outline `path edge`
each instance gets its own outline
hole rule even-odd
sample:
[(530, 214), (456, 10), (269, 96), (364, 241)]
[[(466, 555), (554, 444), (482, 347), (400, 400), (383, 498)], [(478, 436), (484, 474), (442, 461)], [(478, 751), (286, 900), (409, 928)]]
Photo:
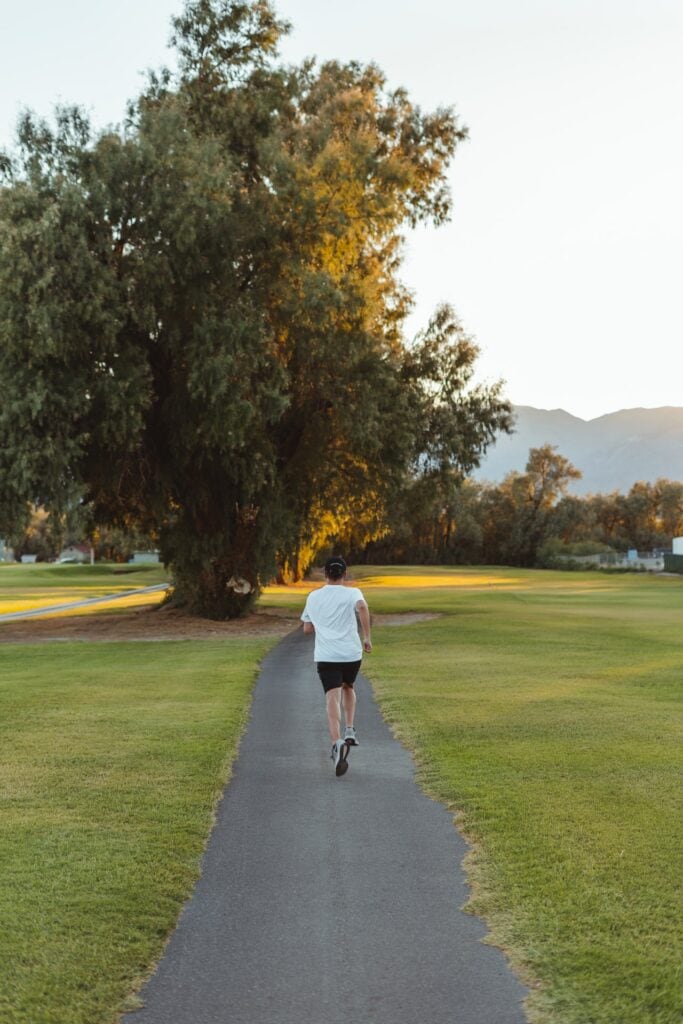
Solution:
[(122, 1024), (123, 1017), (143, 1009), (145, 1004), (140, 993), (156, 972), (179, 925), (182, 916), (203, 874), (203, 868), (208, 846), (217, 824), (219, 809), (232, 779), (234, 767), (239, 757), (243, 741), (252, 716), (256, 687), (262, 671), (264, 661), (293, 631), (283, 636), (276, 635), (271, 638), (273, 642), (258, 660), (255, 666), (249, 696), (239, 728), (233, 757), (226, 753), (221, 763), (220, 771), (223, 781), (217, 783), (210, 814), (210, 824), (201, 849), (198, 854), (198, 870), (184, 898), (172, 927), (164, 938), (156, 957), (141, 974), (136, 977), (126, 996), (115, 1011), (114, 1024)]
[(500, 951), (509, 970), (527, 991), (522, 1003), (522, 1008), (529, 1024), (553, 1024), (540, 1006), (535, 1006), (537, 997), (542, 997), (546, 985), (532, 972), (531, 967), (513, 947), (507, 945), (502, 936), (498, 933), (490, 915), (476, 908), (476, 903), (486, 891), (481, 879), (482, 863), (487, 857), (482, 843), (470, 833), (465, 822), (465, 812), (454, 802), (446, 802), (429, 783), (430, 765), (420, 755), (408, 737), (400, 730), (400, 724), (390, 718), (376, 689), (374, 680), (363, 670), (368, 667), (365, 661), (360, 670), (368, 684), (374, 701), (382, 718), (394, 739), (406, 751), (413, 765), (414, 782), (423, 794), (446, 811), (450, 817), (452, 826), (468, 849), (459, 865), (464, 877), (464, 885), (468, 894), (466, 901), (459, 908), (460, 912), (479, 919), (486, 926), (486, 933), (480, 941)]

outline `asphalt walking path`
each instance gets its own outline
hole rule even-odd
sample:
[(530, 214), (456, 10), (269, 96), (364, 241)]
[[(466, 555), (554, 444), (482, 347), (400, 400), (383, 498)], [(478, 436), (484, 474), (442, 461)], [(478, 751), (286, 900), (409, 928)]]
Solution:
[(510, 971), (500, 950), (481, 943), (486, 929), (481, 921), (459, 910), (468, 896), (460, 865), (467, 848), (444, 807), (425, 796), (415, 783), (411, 757), (390, 734), (365, 679), (359, 676), (356, 724), (360, 746), (351, 751), (347, 775), (337, 778), (330, 760), (322, 690), (312, 663), (312, 638), (298, 631), (287, 636), (266, 658), (254, 694), (252, 715), (203, 860), (202, 875), (156, 971), (141, 993), (144, 1009), (125, 1015), (123, 1024), (317, 1024), (347, 1020), (369, 1024), (524, 1024), (521, 1002), (526, 992)]

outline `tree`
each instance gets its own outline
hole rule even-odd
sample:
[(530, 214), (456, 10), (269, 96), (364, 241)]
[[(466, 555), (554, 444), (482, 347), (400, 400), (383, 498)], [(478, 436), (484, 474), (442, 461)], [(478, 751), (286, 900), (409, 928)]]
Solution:
[(657, 480), (656, 485), (658, 497), (659, 526), (666, 543), (670, 543), (672, 539), (683, 534), (683, 483), (662, 478)]
[(565, 495), (570, 480), (580, 478), (581, 473), (551, 445), (546, 445), (530, 450), (524, 474), (511, 472), (500, 485), (484, 493), (484, 517), (485, 556), (487, 561), (526, 566), (534, 566), (538, 552), (550, 531), (553, 511), (559, 499)]
[[(493, 434), (509, 424), (509, 408), (498, 387), (465, 390), (475, 352), (459, 338), (452, 314), (445, 308), (413, 349), (405, 344), (401, 328), (411, 302), (397, 277), (403, 226), (446, 219), (450, 204), (444, 168), (465, 132), (448, 109), (425, 115), (401, 89), (389, 93), (377, 67), (332, 62), (287, 68), (275, 63), (276, 43), (286, 28), (266, 0), (192, 0), (174, 24), (180, 72), (151, 75), (147, 89), (129, 109), (124, 129), (93, 136), (81, 111), (59, 110), (54, 129), (28, 115), (20, 122), (17, 156), (2, 160), (6, 179), (0, 198), (0, 380), (8, 400), (0, 410), (0, 524), (18, 519), (32, 500), (60, 515), (79, 488), (93, 523), (158, 535), (163, 560), (173, 568), (176, 600), (200, 615), (223, 618), (244, 612), (278, 563), (295, 574), (319, 544), (353, 520), (369, 536), (381, 531), (385, 510), (420, 458), (473, 466)], [(451, 382), (445, 391), (434, 376), (446, 370)]]
[[(512, 429), (509, 408), (502, 398), (500, 384), (485, 388), (471, 386), (478, 349), (448, 306), (438, 308), (424, 333), (420, 333), (407, 354), (403, 370), (419, 393), (418, 413), (414, 425), (413, 459), (391, 502), (385, 528), (378, 541), (366, 544), (363, 556), (366, 560), (436, 563), (476, 561), (481, 545), (481, 531), (475, 520), (474, 511), (478, 490), (466, 477), (479, 464), (481, 455), (499, 431)], [(351, 549), (359, 553), (364, 543), (352, 536), (343, 538)]]
[(624, 541), (621, 528), (621, 505), (622, 495), (616, 491), (609, 494), (597, 494), (588, 496), (585, 500), (589, 510), (589, 514), (594, 524), (594, 539), (617, 549), (625, 549), (628, 545)]
[(45, 509), (35, 506), (30, 507), (28, 519), (23, 528), (14, 535), (8, 535), (9, 547), (13, 548), (15, 559), (20, 560), (23, 555), (35, 555), (38, 561), (49, 561), (56, 556), (61, 546), (61, 538), (59, 533), (55, 534), (49, 515)]
[(156, 549), (156, 539), (140, 532), (104, 526), (96, 526), (93, 530), (90, 537), (96, 561), (121, 562), (127, 562), (131, 560), (135, 552), (151, 551)]
[(627, 495), (623, 496), (620, 501), (622, 533), (629, 548), (640, 550), (649, 549), (658, 543), (659, 538), (659, 526), (658, 517), (659, 495), (656, 487), (644, 482), (637, 482), (630, 489)]
[(584, 499), (571, 495), (564, 495), (553, 508), (549, 520), (549, 532), (551, 536), (565, 543), (588, 542), (593, 538), (595, 530), (595, 523), (592, 517), (589, 503)]

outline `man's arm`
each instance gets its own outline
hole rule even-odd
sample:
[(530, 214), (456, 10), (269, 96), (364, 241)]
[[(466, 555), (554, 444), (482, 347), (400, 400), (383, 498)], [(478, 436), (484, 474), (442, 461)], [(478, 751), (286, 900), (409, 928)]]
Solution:
[(370, 618), (369, 609), (365, 600), (361, 599), (356, 602), (356, 606), (361, 626), (361, 633), (363, 641), (363, 649), (367, 654), (372, 650)]
[(314, 626), (309, 613), (308, 607), (309, 603), (309, 599), (307, 598), (303, 612), (302, 611), (301, 619), (303, 623), (303, 630), (304, 634), (309, 634), (314, 633)]

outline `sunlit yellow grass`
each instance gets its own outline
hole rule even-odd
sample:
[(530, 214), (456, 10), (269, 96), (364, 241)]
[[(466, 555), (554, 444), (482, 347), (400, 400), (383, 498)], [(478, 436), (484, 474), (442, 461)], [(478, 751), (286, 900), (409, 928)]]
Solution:
[(33, 598), (40, 598), (48, 595), (59, 599), (64, 598), (78, 600), (118, 593), (124, 593), (133, 589), (130, 583), (114, 584), (74, 587), (44, 587), (24, 590), (20, 592), (22, 596)]
[[(8, 614), (25, 611), (31, 611), (107, 595), (109, 588), (100, 595), (89, 590), (81, 592), (72, 589), (59, 592), (52, 590), (39, 592), (34, 595), (24, 595), (19, 598), (14, 596), (10, 599), (0, 599), (0, 614)], [(56, 617), (60, 615), (87, 615), (114, 608), (124, 608), (134, 606), (144, 606), (157, 604), (163, 596), (159, 591), (141, 594), (135, 593), (123, 598), (114, 594), (110, 601), (99, 601), (95, 604), (80, 608), (71, 608), (52, 613), (47, 612), (40, 618)], [(130, 588), (120, 587), (120, 591), (124, 593)]]
[[(41, 610), (41, 617), (70, 614), (84, 615), (123, 608), (154, 605), (160, 601), (161, 595), (158, 591), (143, 595), (140, 590), (166, 581), (168, 577), (162, 566), (131, 567), (114, 565), (61, 566), (39, 563), (30, 565), (0, 564), (0, 615)], [(82, 609), (50, 612), (42, 610), (86, 600), (108, 598)], [(132, 596), (119, 597), (125, 593)]]
[[(493, 573), (466, 571), (434, 571), (422, 574), (366, 574), (361, 570), (354, 570), (353, 577), (348, 580), (350, 586), (356, 583), (367, 589), (388, 587), (393, 589), (408, 588), (465, 587), (477, 589), (493, 586), (525, 586), (525, 581), (515, 577), (508, 577)], [(294, 591), (306, 594), (324, 584), (322, 580), (305, 580), (286, 586), (272, 584), (263, 588), (263, 594), (268, 595), (284, 594)]]
[(519, 586), (521, 581), (496, 575), (480, 574), (475, 577), (469, 574), (455, 572), (441, 575), (395, 575), (367, 576), (362, 579), (363, 588), (378, 588), (382, 587), (397, 588), (420, 588), (453, 587), (465, 587), (475, 589), (493, 586)]
[(287, 585), (271, 584), (264, 587), (262, 593), (271, 595), (282, 594), (287, 594), (293, 591), (303, 594), (306, 594), (322, 585), (322, 581), (313, 581), (307, 580)]

